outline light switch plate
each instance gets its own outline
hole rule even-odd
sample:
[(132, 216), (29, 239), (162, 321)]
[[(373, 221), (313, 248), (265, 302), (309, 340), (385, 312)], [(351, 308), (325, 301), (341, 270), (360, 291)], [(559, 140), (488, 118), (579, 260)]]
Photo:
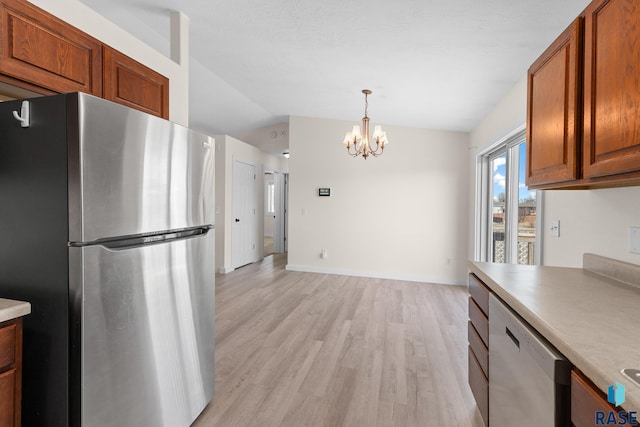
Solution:
[(560, 233), (560, 221), (556, 220), (555, 221), (551, 221), (551, 225), (550, 229), (551, 233), (552, 236), (559, 237)]
[(640, 227), (630, 227), (629, 230), (629, 252), (631, 253), (640, 254)]

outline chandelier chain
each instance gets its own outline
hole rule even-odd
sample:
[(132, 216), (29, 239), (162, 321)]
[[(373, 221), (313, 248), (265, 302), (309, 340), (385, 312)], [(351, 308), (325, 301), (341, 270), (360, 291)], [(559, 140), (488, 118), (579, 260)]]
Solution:
[(365, 93), (365, 117), (368, 117), (368, 95), (369, 94)]

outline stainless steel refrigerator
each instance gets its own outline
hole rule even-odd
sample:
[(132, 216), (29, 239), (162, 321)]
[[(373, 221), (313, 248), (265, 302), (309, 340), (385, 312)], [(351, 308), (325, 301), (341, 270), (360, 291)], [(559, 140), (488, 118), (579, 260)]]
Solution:
[(76, 93), (30, 99), (30, 125), (24, 128), (20, 122), (22, 101), (0, 102), (0, 297), (30, 301), (33, 313), (24, 318), (22, 419), (25, 426), (157, 426), (178, 427), (190, 425), (212, 398), (214, 390), (214, 139), (167, 121), (89, 95)]

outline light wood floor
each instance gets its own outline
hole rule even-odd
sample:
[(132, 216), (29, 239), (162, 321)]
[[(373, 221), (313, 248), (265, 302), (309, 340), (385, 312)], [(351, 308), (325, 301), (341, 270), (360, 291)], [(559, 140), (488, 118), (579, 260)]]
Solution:
[(265, 257), (274, 253), (274, 247), (273, 238), (274, 237), (264, 236), (264, 255)]
[(460, 426), (479, 427), (483, 425), (467, 383), (467, 288), (419, 283), (284, 271), (286, 255), (279, 254), (226, 275), (216, 276), (216, 393), (213, 401), (193, 426), (261, 426)]

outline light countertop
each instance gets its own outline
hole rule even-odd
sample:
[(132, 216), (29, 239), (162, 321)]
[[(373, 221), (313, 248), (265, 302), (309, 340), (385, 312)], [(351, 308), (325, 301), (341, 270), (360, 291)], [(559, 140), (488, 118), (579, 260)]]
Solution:
[(31, 304), (26, 302), (18, 301), (7, 299), (0, 298), (0, 323), (14, 319), (29, 314), (31, 311)]
[(627, 411), (640, 411), (640, 386), (621, 373), (622, 369), (629, 368), (640, 369), (640, 288), (609, 279), (580, 268), (569, 268), (469, 262), (470, 271), (480, 278), (489, 288), (542, 335), (604, 392), (616, 381), (624, 385), (627, 399), (621, 406)]

